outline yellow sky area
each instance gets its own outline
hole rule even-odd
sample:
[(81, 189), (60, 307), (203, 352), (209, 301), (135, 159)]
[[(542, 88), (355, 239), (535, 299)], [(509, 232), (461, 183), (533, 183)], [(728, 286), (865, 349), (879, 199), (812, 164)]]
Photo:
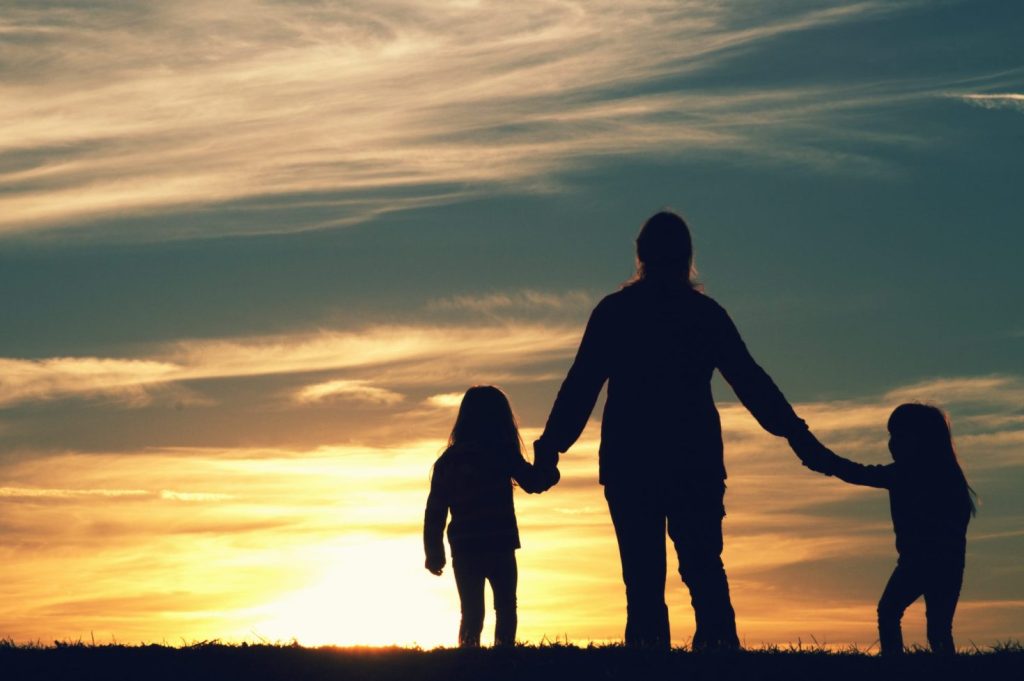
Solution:
[[(4, 540), (0, 544), (0, 579), (7, 595), (0, 603), (0, 634), (21, 641), (64, 639), (183, 642), (203, 639), (297, 641), (305, 644), (454, 645), (458, 624), (458, 599), (449, 567), (439, 579), (424, 571), (420, 534), (429, 470), (443, 443), (425, 440), (384, 447), (326, 446), (312, 451), (175, 449), (116, 454), (53, 454), (14, 459), (5, 464), (0, 504)], [(874, 642), (874, 605), (895, 558), (884, 493), (845, 485), (802, 469), (782, 441), (760, 432), (740, 407), (724, 406), (730, 474), (725, 556), (742, 636), (748, 645), (816, 639), (837, 645)], [(624, 598), (613, 531), (596, 477), (596, 423), (562, 461), (563, 481), (553, 491), (540, 496), (515, 493), (523, 544), (520, 554), (520, 639), (534, 642), (564, 636), (575, 642), (620, 640), (624, 618)], [(1021, 627), (1007, 601), (973, 606), (969, 579), (956, 629), (991, 641), (994, 621), (1007, 636)], [(668, 583), (674, 642), (684, 644), (693, 632), (688, 598), (669, 559)], [(870, 430), (846, 429), (839, 419), (823, 431), (838, 448), (870, 440), (875, 462), (884, 456), (884, 431), (878, 422)], [(908, 641), (923, 641), (919, 606), (908, 615)], [(524, 429), (528, 442), (537, 432)]]

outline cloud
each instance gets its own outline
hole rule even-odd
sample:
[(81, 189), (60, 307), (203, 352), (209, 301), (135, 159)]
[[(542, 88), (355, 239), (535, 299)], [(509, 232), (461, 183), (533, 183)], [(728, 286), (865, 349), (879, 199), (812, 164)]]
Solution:
[(355, 380), (338, 379), (306, 386), (295, 393), (295, 399), (301, 403), (313, 403), (338, 398), (349, 399), (383, 405), (392, 405), (402, 401), (405, 397), (399, 393), (375, 386), (364, 380)]
[(181, 492), (167, 489), (159, 491), (159, 497), (164, 500), (181, 501), (195, 501), (199, 502), (208, 501), (224, 501), (232, 499), (232, 495), (219, 493), (193, 492)]
[(0, 487), (0, 497), (11, 499), (21, 498), (26, 499), (66, 499), (82, 497), (104, 497), (108, 498), (127, 497), (141, 497), (150, 496), (149, 492), (142, 490), (100, 489), (70, 489), (36, 488)]
[(459, 407), (465, 393), (455, 392), (452, 393), (446, 393), (431, 395), (425, 401), (428, 405), (439, 408), (450, 409)]
[[(300, 230), (356, 222), (388, 211), (438, 203), (498, 189), (550, 191), (558, 173), (609, 155), (698, 153), (721, 150), (808, 163), (834, 163), (827, 153), (794, 150), (794, 134), (783, 141), (772, 136), (826, 124), (833, 112), (865, 104), (864, 94), (846, 86), (666, 90), (665, 80), (703, 72), (737, 52), (789, 34), (893, 11), (892, 3), (863, 2), (831, 7), (787, 5), (752, 26), (746, 12), (727, 3), (642, 1), (589, 3), (534, 0), (514, 4), (385, 0), (339, 4), (231, 0), (215, 4), (190, 0), (157, 5), (135, 1), (86, 8), (73, 3), (23, 4), (6, 12), (0, 143), (0, 234), (83, 225), (99, 219), (225, 206), (253, 211), (318, 207), (317, 217), (300, 217), (299, 209), (278, 220), (216, 221), (218, 234)], [(150, 238), (198, 236), (190, 226), (170, 220), (145, 235), (122, 233), (121, 237)]]
[(0, 407), (27, 401), (45, 400), (55, 396), (82, 394), (98, 396), (115, 396), (137, 403), (146, 401), (145, 386), (171, 380), (178, 367), (172, 363), (146, 360), (87, 357), (58, 357), (39, 360), (0, 358)]
[(1001, 404), (1011, 406), (1019, 406), (1024, 403), (1024, 385), (1020, 378), (1014, 376), (992, 375), (992, 376), (932, 379), (889, 391), (884, 397), (888, 400), (900, 402), (915, 401), (931, 401), (939, 403), (970, 403)]
[(428, 301), (427, 309), (435, 311), (465, 311), (493, 315), (511, 312), (557, 312), (589, 310), (595, 302), (594, 296), (583, 291), (569, 291), (562, 293), (556, 293), (526, 289), (521, 291), (509, 292), (499, 292), (482, 295), (460, 295)]
[(1004, 93), (1000, 94), (974, 94), (956, 95), (963, 101), (974, 106), (987, 109), (1009, 109), (1024, 112), (1024, 94), (1010, 93)]
[(109, 499), (124, 498), (141, 499), (158, 498), (163, 500), (182, 501), (220, 501), (231, 499), (230, 495), (214, 493), (194, 492), (184, 492), (164, 489), (157, 492), (135, 489), (77, 489), (34, 487), (0, 487), (0, 498), (15, 500), (73, 500), (94, 497)]
[[(363, 377), (338, 379), (306, 386), (294, 395), (299, 402), (311, 403), (335, 396), (385, 404), (396, 404), (402, 394), (377, 386), (381, 382), (408, 385), (426, 385), (443, 380), (467, 380), (473, 377), (514, 374), (529, 363), (566, 357), (575, 349), (580, 333), (577, 328), (531, 324), (504, 324), (487, 326), (381, 326), (352, 331), (324, 331), (302, 334), (183, 341), (152, 349), (153, 355), (144, 359), (69, 357), (36, 360), (0, 358), (0, 407), (21, 403), (75, 397), (119, 396), (141, 406), (151, 393), (175, 382), (281, 374), (297, 374), (332, 370), (371, 374)], [(190, 403), (206, 403), (198, 397)]]

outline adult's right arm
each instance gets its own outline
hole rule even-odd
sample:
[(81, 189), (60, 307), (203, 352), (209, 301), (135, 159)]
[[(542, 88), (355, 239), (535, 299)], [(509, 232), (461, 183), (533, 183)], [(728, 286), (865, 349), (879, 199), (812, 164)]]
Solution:
[(536, 465), (553, 465), (557, 463), (558, 453), (567, 451), (579, 437), (586, 425), (601, 389), (608, 376), (608, 351), (610, 340), (610, 320), (606, 301), (602, 301), (592, 312), (573, 363), (558, 393), (542, 435), (535, 444)]

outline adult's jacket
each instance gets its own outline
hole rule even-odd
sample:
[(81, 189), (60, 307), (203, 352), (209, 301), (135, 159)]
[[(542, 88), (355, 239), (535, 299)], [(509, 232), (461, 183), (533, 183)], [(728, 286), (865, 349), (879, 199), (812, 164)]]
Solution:
[(723, 480), (726, 476), (719, 414), (714, 404), (710, 382), (717, 367), (741, 401), (768, 432), (787, 437), (806, 429), (771, 378), (752, 358), (726, 311), (708, 296), (683, 286), (646, 278), (604, 298), (593, 311), (573, 364), (559, 391), (538, 446), (545, 451), (565, 452), (579, 438), (605, 381), (609, 387), (601, 427), (600, 482), (605, 485), (666, 479)]

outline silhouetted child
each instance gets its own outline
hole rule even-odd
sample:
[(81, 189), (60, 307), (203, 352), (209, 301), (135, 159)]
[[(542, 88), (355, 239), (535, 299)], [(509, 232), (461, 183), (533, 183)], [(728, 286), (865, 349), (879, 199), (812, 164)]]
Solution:
[(957, 460), (948, 420), (940, 408), (909, 402), (896, 408), (888, 420), (889, 447), (894, 462), (887, 465), (862, 465), (836, 455), (811, 437), (794, 446), (802, 461), (813, 470), (837, 477), (849, 483), (888, 489), (899, 559), (878, 604), (878, 623), (881, 652), (886, 656), (904, 653), (901, 620), (906, 609), (922, 594), (926, 602), (927, 637), (933, 653), (953, 654), (952, 621), (960, 593), (965, 562), (966, 530), (970, 518), (975, 512), (973, 493)]
[(478, 646), (484, 619), (484, 581), (491, 583), (496, 620), (495, 645), (514, 645), (517, 626), (516, 598), (517, 576), (516, 549), (521, 548), (513, 501), (513, 479), (527, 492), (538, 493), (547, 490), (558, 481), (559, 474), (554, 467), (537, 468), (524, 459), (516, 421), (507, 398), (501, 390), (492, 386), (473, 386), (465, 393), (445, 451), (434, 464), (424, 522), (425, 568), (439, 576), (446, 562), (442, 536), (448, 512), (452, 514), (448, 529), (454, 574), (461, 605), (460, 646)]

